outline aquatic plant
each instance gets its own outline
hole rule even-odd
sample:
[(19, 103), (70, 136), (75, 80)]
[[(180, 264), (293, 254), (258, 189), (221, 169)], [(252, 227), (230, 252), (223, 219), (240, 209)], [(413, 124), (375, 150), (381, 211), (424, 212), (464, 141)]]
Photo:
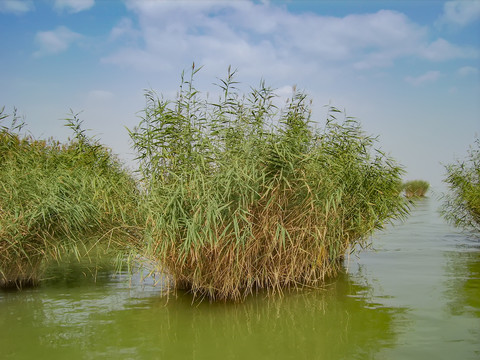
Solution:
[(313, 127), (309, 100), (305, 94), (295, 89), (290, 99), (281, 110), (274, 105), (275, 92), (262, 81), (259, 87), (242, 96), (236, 87), (235, 72), (229, 68), (226, 78), (219, 81), (218, 88), (221, 94), (218, 101), (211, 102), (194, 87), (194, 77), (198, 70), (193, 66), (188, 80), (183, 72), (177, 97), (170, 101), (157, 96), (154, 91), (147, 91), (143, 119), (130, 133), (140, 166), (147, 220), (144, 251), (145, 256), (156, 261), (172, 278), (176, 287), (186, 289), (201, 297), (240, 300), (257, 288), (266, 288), (274, 292), (288, 286), (317, 286), (327, 277), (335, 275), (347, 250), (357, 244), (365, 247), (372, 231), (383, 227), (386, 222), (407, 214), (406, 200), (398, 194), (398, 183), (403, 171), (393, 160), (374, 148), (375, 138), (366, 135), (356, 120), (331, 107), (325, 127), (320, 130)]
[(121, 163), (109, 150), (87, 135), (77, 114), (72, 114), (65, 124), (73, 130), (74, 138), (65, 144), (52, 140), (38, 140), (29, 135), (21, 135), (22, 124), (15, 111), (11, 117), (1, 108), (0, 119), (5, 124), (10, 118), (11, 126), (0, 126), (0, 287), (14, 286), (18, 287), (38, 283), (47, 261), (60, 259), (68, 254), (73, 254), (78, 258), (88, 258), (101, 247), (106, 250), (120, 244), (132, 243), (138, 234), (137, 188), (132, 176), (122, 168)]
[(444, 195), (444, 203), (442, 208), (442, 212), (445, 218), (452, 223), (457, 226), (473, 229), (480, 231), (480, 139), (476, 139), (475, 145), (470, 148), (466, 159), (462, 161), (459, 160), (455, 163), (446, 165), (446, 176), (444, 182), (448, 185), (450, 193)]
[(405, 192), (405, 196), (408, 198), (413, 198), (424, 197), (429, 188), (429, 183), (423, 180), (411, 180), (413, 181), (408, 181), (403, 184), (403, 189)]

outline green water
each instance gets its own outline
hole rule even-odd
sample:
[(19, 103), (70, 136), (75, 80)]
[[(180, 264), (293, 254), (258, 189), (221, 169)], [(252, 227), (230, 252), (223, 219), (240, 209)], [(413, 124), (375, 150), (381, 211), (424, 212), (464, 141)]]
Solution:
[(433, 198), (420, 201), (407, 221), (374, 236), (375, 251), (367, 251), (348, 261), (345, 273), (322, 289), (288, 293), (281, 297), (252, 296), (243, 304), (192, 304), (191, 296), (182, 293), (168, 299), (159, 287), (153, 287), (150, 282), (129, 281), (126, 276), (98, 274), (97, 281), (75, 274), (37, 288), (18, 292), (0, 291), (0, 359), (308, 359), (480, 359), (480, 241), (445, 224), (436, 212), (438, 204)]

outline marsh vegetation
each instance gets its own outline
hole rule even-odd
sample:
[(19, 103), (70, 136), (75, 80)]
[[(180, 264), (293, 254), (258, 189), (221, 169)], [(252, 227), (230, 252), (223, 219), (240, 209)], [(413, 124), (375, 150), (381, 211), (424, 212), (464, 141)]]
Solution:
[(79, 259), (95, 261), (102, 253), (110, 251), (116, 256), (122, 251), (127, 250), (126, 244), (132, 243), (141, 237), (137, 227), (141, 221), (136, 207), (138, 194), (134, 180), (122, 167), (120, 162), (109, 150), (87, 135), (77, 114), (72, 114), (65, 124), (73, 130), (73, 137), (67, 144), (52, 140), (38, 140), (22, 132), (23, 124), (15, 112), (10, 116), (2, 108), (0, 115), (0, 185), (0, 287), (20, 287), (37, 283), (49, 261), (56, 261), (73, 256)]
[(376, 138), (365, 134), (356, 120), (330, 106), (324, 126), (315, 127), (311, 117), (311, 102), (305, 94), (295, 88), (283, 107), (276, 107), (276, 93), (263, 82), (245, 95), (238, 90), (234, 72), (229, 68), (226, 77), (218, 82), (219, 100), (211, 101), (195, 88), (194, 79), (199, 70), (193, 66), (189, 75), (183, 73), (176, 99), (165, 99), (152, 91), (146, 91), (146, 104), (141, 121), (136, 128), (129, 130), (139, 166), (138, 175), (135, 179), (108, 149), (87, 135), (77, 114), (72, 113), (65, 123), (73, 132), (73, 138), (66, 143), (50, 140), (38, 140), (22, 133), (16, 114), (9, 116), (1, 112), (2, 123), (11, 122), (11, 126), (2, 126), (0, 136), (0, 180), (2, 185), (0, 201), (0, 286), (20, 286), (38, 282), (47, 263), (65, 258), (96, 259), (104, 251), (122, 260), (128, 252), (148, 261), (170, 277), (174, 287), (191, 291), (196, 297), (217, 300), (241, 300), (258, 289), (280, 292), (287, 287), (317, 286), (338, 273), (345, 255), (357, 246), (368, 246), (371, 232), (408, 213), (408, 203), (397, 189), (404, 170), (395, 161), (376, 148)]
[(236, 89), (235, 72), (229, 69), (227, 76), (217, 84), (221, 97), (212, 103), (195, 88), (194, 78), (198, 70), (193, 67), (188, 79), (183, 73), (177, 97), (167, 101), (150, 90), (146, 94), (146, 105), (141, 123), (130, 132), (140, 165), (147, 221), (145, 241), (142, 245), (146, 257), (155, 260), (173, 279), (176, 287), (187, 289), (200, 297), (240, 300), (257, 289), (266, 288), (274, 292), (290, 286), (317, 286), (326, 278), (336, 274), (347, 251), (356, 245), (367, 246), (370, 233), (393, 219), (401, 217), (407, 213), (407, 202), (399, 195), (397, 186), (403, 172), (397, 163), (375, 148), (375, 139), (362, 131), (358, 122), (332, 107), (323, 128), (314, 128), (311, 119), (310, 102), (305, 94), (295, 89), (283, 108), (274, 106), (275, 92), (263, 82), (247, 94), (242, 94)]
[(448, 186), (450, 191), (445, 197), (442, 211), (447, 220), (458, 226), (479, 231), (480, 231), (480, 139), (477, 139), (474, 146), (471, 147), (465, 160), (459, 160), (455, 163), (446, 165), (446, 176), (444, 181)]

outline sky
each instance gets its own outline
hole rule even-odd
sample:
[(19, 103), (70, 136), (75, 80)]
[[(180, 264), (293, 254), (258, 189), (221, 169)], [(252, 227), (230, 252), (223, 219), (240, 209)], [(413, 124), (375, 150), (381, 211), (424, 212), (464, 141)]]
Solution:
[(225, 76), (229, 65), (238, 71), (237, 80), (244, 91), (257, 86), (262, 79), (277, 92), (281, 101), (290, 95), (294, 84), (313, 100), (313, 119), (321, 128), (325, 121), (325, 105), (335, 106), (358, 120), (367, 134), (378, 136), (377, 146), (397, 160), (406, 170), (404, 180), (422, 179), (430, 182), (434, 189), (441, 189), (445, 173), (444, 165), (466, 157), (468, 149), (480, 135), (480, 0), (440, 1), (435, 0), (359, 1), (259, 1), (87, 0), (0, 0), (0, 106), (9, 114), (16, 108), (27, 124), (28, 131), (36, 138), (54, 138), (65, 141), (71, 133), (63, 124), (70, 112), (79, 113), (85, 127), (131, 167), (134, 156), (127, 130), (138, 124), (145, 104), (144, 91), (151, 88), (168, 99), (174, 99), (182, 71), (189, 71), (193, 63), (204, 68), (197, 74), (196, 87), (203, 92), (215, 92), (214, 83)]

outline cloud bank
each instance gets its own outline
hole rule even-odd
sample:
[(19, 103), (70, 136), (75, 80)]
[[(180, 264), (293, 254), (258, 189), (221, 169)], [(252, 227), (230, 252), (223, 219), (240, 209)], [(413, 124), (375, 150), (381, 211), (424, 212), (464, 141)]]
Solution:
[(397, 11), (383, 10), (368, 14), (354, 14), (341, 17), (327, 16), (311, 13), (292, 13), (284, 6), (269, 2), (227, 1), (131, 1), (126, 2), (127, 7), (134, 15), (134, 19), (122, 19), (110, 34), (116, 40), (129, 39), (123, 47), (102, 58), (103, 62), (150, 72), (170, 71), (173, 67), (193, 61), (217, 69), (225, 69), (230, 63), (241, 69), (243, 75), (274, 77), (279, 80), (286, 75), (306, 76), (313, 73), (329, 75), (337, 71), (365, 71), (392, 67), (398, 61), (411, 57), (427, 61), (444, 61), (479, 57), (478, 50), (465, 46), (455, 45), (442, 38), (432, 39), (428, 28), (414, 23), (405, 15)]

